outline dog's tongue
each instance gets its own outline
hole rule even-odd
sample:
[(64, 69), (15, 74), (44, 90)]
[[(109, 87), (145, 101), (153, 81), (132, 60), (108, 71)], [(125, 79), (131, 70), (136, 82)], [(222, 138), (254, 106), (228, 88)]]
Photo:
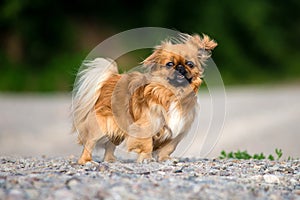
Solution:
[(177, 76), (178, 79), (183, 79), (185, 77), (183, 75), (179, 74)]

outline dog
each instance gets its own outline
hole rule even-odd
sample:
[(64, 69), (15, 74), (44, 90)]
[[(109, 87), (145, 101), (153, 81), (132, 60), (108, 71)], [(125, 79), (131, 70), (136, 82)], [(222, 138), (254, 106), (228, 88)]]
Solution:
[(207, 59), (211, 57), (211, 52), (218, 44), (206, 35), (197, 35), (179, 34), (178, 37), (169, 39), (156, 46), (152, 54), (142, 62), (142, 66), (147, 72), (134, 72), (119, 74), (116, 63), (110, 59), (98, 58), (83, 63), (84, 67), (78, 74), (73, 93), (73, 104), (72, 108), (73, 120), (73, 132), (78, 132), (78, 141), (83, 147), (83, 151), (77, 163), (84, 164), (92, 160), (92, 152), (98, 142), (105, 147), (104, 161), (109, 162), (117, 161), (114, 153), (116, 146), (124, 141), (128, 150), (138, 153), (137, 162), (147, 162), (153, 160), (154, 155), (159, 162), (168, 160), (178, 144), (187, 133), (195, 117), (197, 102), (197, 92), (202, 82), (203, 68)]

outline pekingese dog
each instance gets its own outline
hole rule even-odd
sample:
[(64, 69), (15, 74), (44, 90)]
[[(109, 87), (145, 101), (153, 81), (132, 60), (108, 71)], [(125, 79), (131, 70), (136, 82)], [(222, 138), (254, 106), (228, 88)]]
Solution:
[(116, 160), (114, 153), (116, 146), (124, 141), (128, 150), (138, 153), (137, 162), (152, 161), (154, 154), (158, 161), (168, 160), (178, 144), (188, 131), (195, 117), (198, 89), (202, 82), (201, 78), (205, 61), (211, 56), (211, 51), (217, 46), (216, 42), (205, 35), (201, 36), (195, 35), (181, 34), (177, 37), (163, 42), (155, 48), (154, 52), (142, 62), (143, 68), (147, 69), (147, 72), (132, 72), (124, 74), (119, 74), (116, 64), (108, 59), (98, 58), (84, 63), (85, 68), (79, 72), (77, 81), (74, 86), (72, 111), (73, 115), (73, 131), (78, 133), (78, 141), (84, 148), (78, 163), (83, 164), (92, 160), (92, 152), (97, 143), (103, 143), (105, 150), (104, 161), (111, 162)]

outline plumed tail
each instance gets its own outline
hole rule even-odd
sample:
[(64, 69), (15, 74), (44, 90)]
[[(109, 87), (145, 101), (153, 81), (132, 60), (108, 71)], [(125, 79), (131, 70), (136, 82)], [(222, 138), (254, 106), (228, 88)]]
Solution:
[(78, 73), (74, 86), (72, 93), (72, 107), (71, 109), (73, 121), (72, 128), (72, 132), (76, 132), (81, 135), (84, 130), (85, 124), (89, 113), (93, 112), (95, 104), (100, 94), (100, 89), (103, 85), (104, 81), (106, 81), (110, 76), (114, 74), (118, 74), (118, 69), (116, 64), (113, 60), (101, 58), (97, 58), (90, 61), (84, 61)]

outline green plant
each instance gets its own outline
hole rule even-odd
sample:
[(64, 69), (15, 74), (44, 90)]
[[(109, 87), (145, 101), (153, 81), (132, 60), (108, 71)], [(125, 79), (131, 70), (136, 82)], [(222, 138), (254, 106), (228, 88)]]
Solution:
[[(224, 150), (220, 153), (222, 154), (218, 157), (221, 159), (242, 159), (246, 160), (251, 159), (261, 160), (266, 159), (266, 158), (272, 161), (275, 160), (274, 156), (271, 154), (267, 157), (262, 153), (258, 154), (254, 154), (253, 156), (249, 154), (245, 149), (245, 151), (241, 151), (239, 150), (236, 152), (232, 152), (226, 153)], [(282, 157), (283, 153), (281, 149), (277, 149), (276, 147), (275, 152), (276, 156), (277, 156), (276, 160), (278, 160)]]
[(276, 153), (278, 158), (276, 159), (279, 160), (281, 158), (283, 153), (281, 149), (277, 149), (276, 147), (275, 152)]

